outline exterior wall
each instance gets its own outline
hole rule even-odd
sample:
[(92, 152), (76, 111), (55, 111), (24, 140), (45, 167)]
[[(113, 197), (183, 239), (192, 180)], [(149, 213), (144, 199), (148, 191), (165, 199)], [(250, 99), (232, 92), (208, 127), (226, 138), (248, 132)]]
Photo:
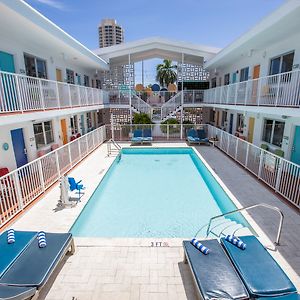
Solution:
[[(52, 80), (56, 80), (56, 67), (62, 71), (63, 81), (67, 82), (66, 81), (66, 69), (70, 69), (81, 76), (81, 83), (83, 86), (84, 80), (84, 75), (89, 76), (89, 83), (91, 87), (91, 81), (94, 77), (96, 71), (86, 68), (83, 63), (78, 62), (69, 54), (59, 56), (55, 56), (47, 49), (46, 45), (38, 45), (38, 39), (36, 44), (27, 44), (25, 40), (19, 39), (15, 37), (6, 37), (4, 31), (0, 31), (0, 51), (8, 52), (14, 56), (14, 60), (16, 73), (20, 73), (26, 75), (25, 67), (24, 54), (25, 53), (32, 55), (45, 60), (46, 61), (47, 73), (48, 79)], [(77, 85), (76, 77), (75, 75), (75, 82)]]
[[(245, 67), (249, 67), (249, 78), (247, 79), (252, 79), (253, 69), (254, 65), (260, 65), (260, 77), (269, 75), (270, 59), (271, 59), (277, 56), (291, 51), (295, 51), (294, 60), (294, 64), (295, 68), (299, 68), (300, 60), (300, 33), (296, 33), (291, 35), (287, 33), (287, 38), (274, 43), (269, 45), (263, 49), (256, 50), (251, 50), (249, 49), (248, 53), (242, 53), (233, 61), (227, 63), (223, 61), (222, 62), (223, 67), (207, 68), (210, 73), (210, 80), (215, 77), (217, 77), (217, 86), (219, 86), (220, 77), (222, 85), (224, 84), (224, 75), (230, 72), (230, 83), (232, 83), (232, 73), (239, 71), (237, 75), (237, 83), (239, 80), (240, 70)], [(217, 71), (217, 75), (215, 75), (215, 68)]]

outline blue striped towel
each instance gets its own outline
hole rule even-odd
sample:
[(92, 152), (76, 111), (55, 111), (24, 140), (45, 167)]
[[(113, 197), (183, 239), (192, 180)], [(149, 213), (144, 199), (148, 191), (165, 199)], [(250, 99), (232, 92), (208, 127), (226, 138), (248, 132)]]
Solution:
[(7, 240), (8, 244), (16, 243), (15, 242), (15, 233), (14, 229), (9, 229), (7, 232)]
[(210, 250), (202, 244), (196, 239), (194, 237), (191, 241), (192, 244), (199, 250), (204, 254), (206, 255), (208, 254)]
[(243, 250), (247, 249), (246, 248), (246, 244), (243, 242), (237, 237), (233, 235), (228, 235), (225, 237), (225, 241), (226, 240), (234, 245), (239, 248)]
[(46, 235), (44, 231), (40, 231), (37, 236), (38, 242), (39, 247), (42, 248), (46, 247), (47, 243), (46, 242)]

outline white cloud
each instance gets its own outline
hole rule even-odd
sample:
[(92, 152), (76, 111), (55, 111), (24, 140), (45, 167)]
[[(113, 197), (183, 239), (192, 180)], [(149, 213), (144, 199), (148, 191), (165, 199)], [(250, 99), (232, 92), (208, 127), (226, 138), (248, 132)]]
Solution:
[(44, 4), (57, 9), (61, 10), (65, 10), (66, 8), (64, 4), (58, 1), (54, 0), (33, 0), (36, 2), (40, 2), (38, 3)]

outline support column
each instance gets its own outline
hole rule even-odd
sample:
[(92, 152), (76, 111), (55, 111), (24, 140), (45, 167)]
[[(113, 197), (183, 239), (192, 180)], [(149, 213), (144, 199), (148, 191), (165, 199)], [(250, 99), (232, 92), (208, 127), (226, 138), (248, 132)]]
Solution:
[[(130, 123), (132, 126), (132, 98), (131, 83), (131, 73), (130, 71), (129, 82), (129, 98), (130, 114)], [(131, 57), (129, 53), (128, 55), (128, 63), (130, 67), (131, 64)]]
[(183, 105), (184, 101), (184, 97), (183, 80), (183, 71), (184, 57), (184, 53), (182, 53), (181, 68), (181, 84), (182, 88), (181, 93), (181, 118), (180, 116), (181, 122), (180, 120), (181, 126), (180, 137), (182, 140), (183, 136), (183, 116), (184, 110)]

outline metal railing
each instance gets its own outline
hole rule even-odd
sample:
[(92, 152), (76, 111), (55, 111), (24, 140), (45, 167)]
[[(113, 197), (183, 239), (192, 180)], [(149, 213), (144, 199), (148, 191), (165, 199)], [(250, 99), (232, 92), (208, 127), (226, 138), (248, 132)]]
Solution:
[(63, 175), (69, 171), (96, 148), (106, 140), (106, 133), (105, 126), (102, 126), (51, 152), (19, 168), (0, 178), (0, 226), (4, 225), (27, 206), (41, 195)]
[(255, 79), (217, 87), (210, 89), (204, 91), (204, 103), (240, 105), (266, 106), (283, 107), (287, 106), (296, 107), (300, 107), (300, 70), (296, 70), (294, 71), (262, 77)]
[(0, 113), (21, 112), (40, 110), (59, 109), (103, 104), (103, 91), (95, 88), (88, 87), (60, 82), (32, 77), (19, 74), (4, 72), (0, 71)]
[(232, 158), (243, 166), (274, 190), (275, 192), (280, 194), (298, 208), (300, 208), (300, 166), (294, 163), (250, 143), (211, 125), (207, 125), (208, 136), (215, 138), (214, 144)]
[(116, 149), (119, 154), (120, 152), (122, 149), (122, 148), (115, 140), (111, 138), (107, 143), (107, 152), (109, 157), (111, 155), (113, 151), (112, 147), (113, 145), (115, 149), (115, 151)]
[(167, 102), (161, 106), (161, 118), (162, 120), (171, 115), (172, 114), (176, 113), (181, 107), (182, 105), (182, 92), (179, 92)]
[(273, 243), (276, 245), (280, 245), (280, 240), (282, 229), (283, 224), (284, 216), (282, 212), (279, 208), (263, 203), (258, 203), (260, 204), (256, 204), (249, 206), (245, 207), (234, 210), (215, 216), (211, 218), (208, 224), (206, 235), (207, 238), (211, 231), (211, 225), (213, 220), (223, 217), (239, 212), (246, 210), (249, 210), (258, 207), (264, 207), (272, 210), (277, 212), (280, 216), (280, 219), (277, 233), (275, 242)]

